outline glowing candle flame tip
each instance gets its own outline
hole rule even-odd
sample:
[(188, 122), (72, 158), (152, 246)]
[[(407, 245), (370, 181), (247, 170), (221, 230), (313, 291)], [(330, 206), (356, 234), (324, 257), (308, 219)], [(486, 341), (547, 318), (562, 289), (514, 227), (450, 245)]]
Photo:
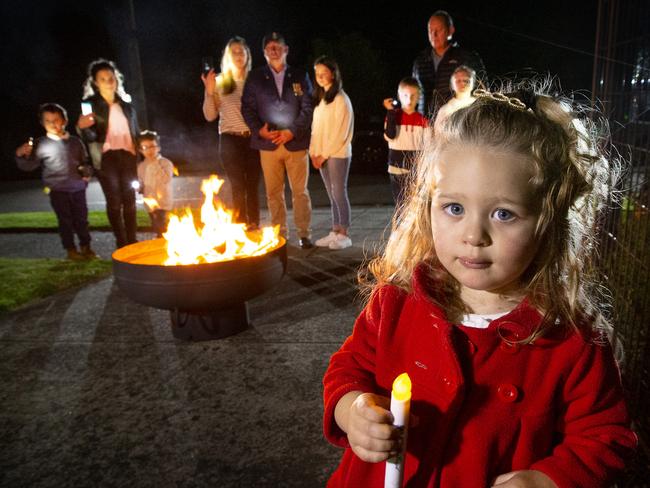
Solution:
[(392, 393), (396, 400), (400, 401), (404, 401), (409, 400), (411, 396), (411, 392), (412, 384), (410, 378), (407, 373), (403, 373), (394, 380), (392, 389)]

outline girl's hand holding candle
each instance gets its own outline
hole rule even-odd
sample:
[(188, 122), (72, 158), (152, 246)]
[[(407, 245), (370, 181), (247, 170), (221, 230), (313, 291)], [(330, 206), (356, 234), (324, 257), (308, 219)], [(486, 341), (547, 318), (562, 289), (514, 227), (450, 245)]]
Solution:
[(358, 391), (352, 391), (343, 396), (337, 404), (335, 411), (335, 418), (338, 425), (346, 434), (352, 450), (362, 461), (375, 463), (385, 461), (390, 457), (398, 454), (401, 431), (393, 426), (393, 417), (389, 409), (390, 400), (386, 397), (370, 393), (365, 393)]

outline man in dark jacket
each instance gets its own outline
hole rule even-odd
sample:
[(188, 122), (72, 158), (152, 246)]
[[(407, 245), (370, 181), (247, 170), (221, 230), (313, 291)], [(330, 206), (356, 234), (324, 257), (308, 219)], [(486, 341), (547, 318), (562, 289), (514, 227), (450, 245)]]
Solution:
[(307, 151), (310, 140), (310, 132), (313, 108), (311, 98), (312, 86), (305, 70), (288, 66), (286, 60), (289, 49), (281, 35), (274, 32), (264, 37), (263, 43), (264, 55), (268, 64), (250, 72), (245, 85), (242, 98), (242, 114), (251, 131), (251, 147), (259, 150), (265, 184), (268, 205), (273, 225), (279, 225), (283, 235), (288, 237), (287, 222), (287, 212), (284, 194), (285, 171), (288, 177), (292, 193), (294, 219), (301, 247), (305, 249), (313, 247), (310, 240), (311, 202), (307, 186), (309, 167)]
[(475, 52), (461, 48), (452, 38), (455, 31), (453, 20), (446, 11), (438, 10), (432, 14), (428, 22), (428, 35), (432, 49), (427, 48), (418, 55), (413, 64), (412, 76), (419, 81), (422, 87), (418, 108), (419, 112), (434, 120), (439, 107), (451, 98), (450, 78), (454, 70), (461, 65), (467, 65), (475, 70), (479, 79), (485, 72), (485, 67), (479, 55)]

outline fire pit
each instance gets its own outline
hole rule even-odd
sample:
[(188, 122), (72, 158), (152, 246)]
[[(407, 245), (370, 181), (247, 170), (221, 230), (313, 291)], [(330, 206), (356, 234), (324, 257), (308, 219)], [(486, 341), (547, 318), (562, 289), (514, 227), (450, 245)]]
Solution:
[(213, 176), (201, 186), (206, 198), (201, 209), (202, 228), (196, 228), (193, 214), (188, 210), (181, 216), (172, 214), (168, 229), (163, 238), (131, 244), (115, 251), (112, 256), (115, 280), (119, 288), (135, 301), (156, 308), (170, 310), (173, 336), (186, 340), (203, 340), (224, 338), (249, 327), (249, 315), (246, 301), (266, 291), (276, 284), (285, 273), (287, 261), (286, 242), (278, 233), (278, 229), (267, 227), (254, 232), (246, 232), (244, 224), (232, 223), (232, 213), (219, 206), (215, 208), (213, 199), (224, 182)]
[(117, 285), (124, 293), (136, 302), (156, 308), (170, 310), (173, 335), (179, 339), (190, 340), (219, 339), (245, 330), (249, 325), (247, 301), (273, 287), (283, 276), (287, 264), (286, 243), (282, 238), (277, 247), (262, 255), (220, 262), (187, 265), (167, 266), (162, 264), (167, 256), (164, 238), (140, 242), (120, 248), (112, 255), (114, 275)]

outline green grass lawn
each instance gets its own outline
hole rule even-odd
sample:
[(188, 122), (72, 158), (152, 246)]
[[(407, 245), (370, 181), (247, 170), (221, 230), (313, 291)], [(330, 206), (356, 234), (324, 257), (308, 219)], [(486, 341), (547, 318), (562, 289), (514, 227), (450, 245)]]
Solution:
[[(73, 262), (68, 260), (56, 259), (0, 258), (0, 313), (10, 311), (28, 302), (110, 275), (112, 268), (111, 260), (97, 260)], [(38, 212), (0, 213), (0, 229), (39, 229), (56, 232), (58, 225), (53, 211)], [(90, 229), (110, 229), (105, 211), (89, 211)], [(147, 213), (143, 210), (137, 210), (138, 228), (149, 228), (151, 224)], [(199, 212), (195, 211), (194, 216), (198, 221)]]
[[(0, 213), (0, 229), (21, 228), (56, 229), (58, 227), (55, 215), (53, 211), (46, 211), (44, 212), (30, 212)], [(89, 221), (90, 229), (103, 228), (109, 228), (109, 223), (105, 211), (101, 210), (89, 211)], [(151, 224), (147, 212), (143, 210), (137, 210), (137, 217), (138, 227), (149, 227)]]
[(0, 258), (0, 274), (3, 278), (0, 282), (0, 312), (7, 312), (36, 299), (42, 298), (57, 292), (108, 276), (112, 271), (112, 262), (107, 260), (72, 261), (59, 259), (34, 259)]

